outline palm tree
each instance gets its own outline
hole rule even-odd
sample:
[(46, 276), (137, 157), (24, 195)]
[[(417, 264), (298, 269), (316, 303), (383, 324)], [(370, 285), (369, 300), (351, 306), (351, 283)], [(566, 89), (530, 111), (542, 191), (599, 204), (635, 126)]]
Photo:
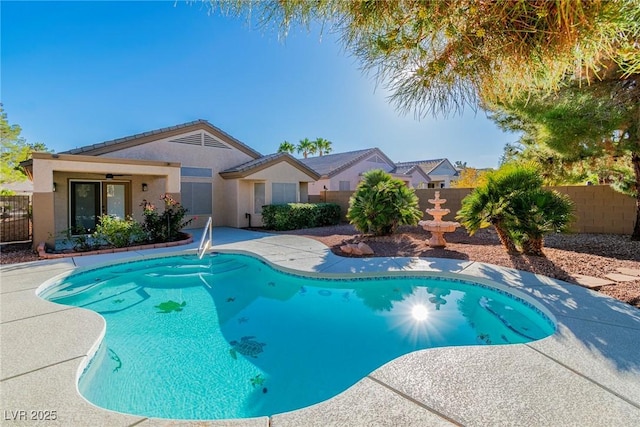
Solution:
[(376, 235), (388, 235), (394, 232), (399, 225), (415, 225), (422, 216), (418, 203), (418, 199), (413, 189), (409, 188), (399, 179), (393, 177), (381, 169), (374, 169), (365, 173), (355, 192), (350, 198), (347, 218), (359, 231)]
[(514, 213), (512, 201), (519, 192), (534, 188), (541, 188), (542, 180), (532, 168), (519, 167), (514, 165), (506, 165), (497, 171), (488, 174), (486, 183), (478, 187), (463, 200), (461, 209), (456, 217), (472, 236), (479, 229), (493, 225), (502, 244), (508, 252), (514, 254), (518, 253), (513, 234), (511, 230), (514, 224)]
[(480, 228), (493, 225), (501, 242), (507, 251), (512, 254), (519, 253), (516, 244), (520, 245), (525, 254), (542, 256), (543, 235), (552, 231), (564, 231), (572, 219), (572, 204), (569, 198), (542, 188), (543, 180), (534, 166), (506, 165), (497, 171), (488, 173), (486, 183), (478, 187), (463, 200), (461, 209), (456, 217), (472, 236)]
[(330, 153), (332, 150), (332, 142), (323, 138), (318, 138), (313, 142), (315, 145), (319, 156)]
[(309, 154), (315, 154), (317, 150), (317, 149), (314, 143), (307, 138), (303, 138), (305, 139), (299, 141), (299, 143), (296, 148), (298, 153), (302, 153), (304, 158), (306, 159), (307, 158)]
[(554, 191), (550, 191), (539, 188), (531, 191), (523, 192), (511, 201), (517, 222), (514, 228), (514, 238), (521, 247), (524, 254), (544, 257), (542, 250), (544, 235), (551, 232), (566, 231), (573, 218), (573, 203), (569, 197)]
[(467, 168), (467, 162), (457, 161), (454, 164), (454, 165), (456, 168), (457, 169), (462, 170)]
[(277, 152), (280, 153), (286, 153), (293, 154), (296, 150), (296, 146), (293, 144), (285, 140), (280, 144)]

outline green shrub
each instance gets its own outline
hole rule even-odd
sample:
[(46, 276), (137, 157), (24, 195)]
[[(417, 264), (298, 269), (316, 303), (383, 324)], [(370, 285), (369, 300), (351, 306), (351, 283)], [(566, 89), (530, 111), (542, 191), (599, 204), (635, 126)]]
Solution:
[(375, 235), (387, 235), (393, 233), (399, 225), (415, 225), (422, 216), (415, 191), (407, 187), (404, 182), (379, 169), (366, 172), (363, 176), (363, 180), (358, 185), (355, 192), (350, 199), (350, 206), (346, 217), (361, 233), (371, 233)]
[(83, 226), (76, 226), (64, 230), (59, 233), (62, 238), (63, 243), (67, 248), (69, 245), (77, 252), (84, 252), (93, 250), (99, 248), (100, 244), (100, 240), (95, 237), (93, 233), (89, 233)]
[(193, 220), (183, 221), (187, 211), (181, 204), (165, 194), (160, 199), (164, 202), (165, 208), (162, 213), (158, 213), (155, 206), (145, 199), (141, 205), (143, 208), (144, 222), (142, 226), (147, 235), (149, 241), (158, 243), (176, 241), (180, 236), (181, 230)]
[(340, 219), (340, 209), (339, 205), (331, 203), (321, 203), (317, 204), (301, 203), (290, 203), (281, 205), (268, 205), (263, 207), (262, 217), (265, 228), (280, 231), (323, 226), (339, 224)]
[(472, 236), (479, 229), (493, 225), (505, 249), (510, 253), (517, 253), (519, 248), (526, 254), (542, 256), (543, 237), (546, 233), (566, 230), (573, 218), (572, 213), (573, 205), (569, 198), (554, 191), (542, 189), (543, 180), (534, 165), (507, 165), (494, 172), (488, 173), (486, 182), (462, 200), (462, 207), (456, 217)]
[(122, 219), (109, 215), (102, 215), (99, 220), (94, 236), (96, 239), (101, 240), (112, 246), (119, 248), (140, 243), (146, 241), (146, 234), (142, 226), (130, 217)]

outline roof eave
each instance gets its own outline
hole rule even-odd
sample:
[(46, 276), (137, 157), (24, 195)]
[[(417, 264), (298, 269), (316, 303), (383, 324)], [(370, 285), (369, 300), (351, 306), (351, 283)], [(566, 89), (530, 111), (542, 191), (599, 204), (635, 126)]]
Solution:
[(255, 159), (261, 157), (261, 154), (220, 129), (214, 126), (205, 120), (199, 120), (192, 122), (138, 134), (110, 141), (103, 142), (88, 146), (67, 151), (65, 154), (77, 154), (97, 156), (132, 147), (157, 140), (166, 138), (197, 130), (205, 130), (233, 146), (235, 148)]
[(291, 156), (292, 155), (284, 154), (283, 155), (275, 157), (266, 162), (247, 169), (246, 170), (238, 171), (220, 172), (219, 175), (225, 179), (242, 179), (268, 168), (283, 161), (296, 168), (315, 180), (319, 180), (320, 175), (316, 172)]

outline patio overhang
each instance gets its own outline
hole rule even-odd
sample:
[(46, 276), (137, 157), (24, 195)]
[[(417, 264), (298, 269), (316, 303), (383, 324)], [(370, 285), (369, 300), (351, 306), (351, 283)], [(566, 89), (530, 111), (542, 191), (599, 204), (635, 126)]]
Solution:
[(34, 193), (44, 193), (51, 192), (53, 187), (53, 172), (89, 173), (119, 175), (139, 175), (162, 176), (167, 178), (165, 192), (170, 193), (180, 193), (180, 163), (176, 162), (153, 161), (145, 160), (77, 155), (33, 152), (31, 160), (21, 163), (27, 174), (34, 183)]

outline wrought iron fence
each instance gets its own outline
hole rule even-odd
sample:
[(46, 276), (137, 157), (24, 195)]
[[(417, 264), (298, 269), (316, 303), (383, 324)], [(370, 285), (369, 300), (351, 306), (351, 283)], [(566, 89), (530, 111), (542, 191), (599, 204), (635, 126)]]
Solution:
[(1, 218), (0, 237), (0, 242), (4, 243), (9, 242), (28, 241), (32, 239), (31, 212), (31, 196), (0, 196), (0, 214)]

